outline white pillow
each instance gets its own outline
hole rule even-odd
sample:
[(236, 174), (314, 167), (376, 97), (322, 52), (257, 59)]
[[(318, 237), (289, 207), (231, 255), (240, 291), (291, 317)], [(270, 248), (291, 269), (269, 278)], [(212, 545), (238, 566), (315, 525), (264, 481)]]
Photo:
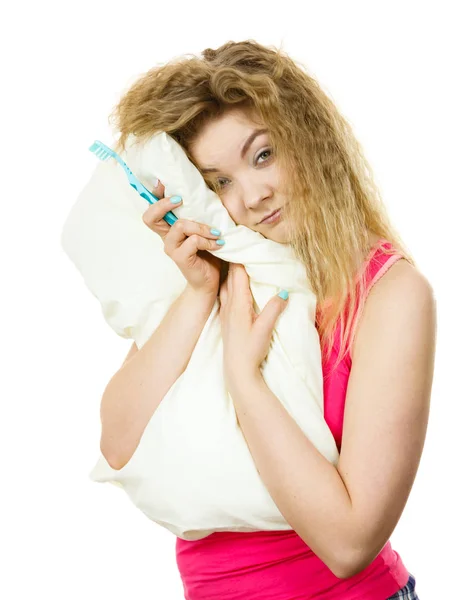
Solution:
[[(92, 481), (113, 483), (123, 488), (133, 503), (152, 520), (184, 539), (193, 540), (205, 537), (215, 531), (243, 531), (292, 529), (278, 510), (260, 477), (237, 420), (232, 399), (224, 384), (219, 303), (217, 299), (186, 369), (165, 396), (149, 422), (130, 461), (120, 470), (113, 469), (101, 454), (90, 474)], [(183, 148), (171, 137), (162, 131), (143, 144), (131, 136), (122, 158), (142, 183), (151, 190), (151, 179), (155, 176), (165, 183), (165, 196), (179, 194), (184, 203), (172, 211), (180, 218), (190, 219), (219, 228), (227, 244), (213, 253), (227, 261), (244, 264), (259, 313), (281, 287), (290, 292), (288, 305), (277, 321), (269, 353), (261, 368), (266, 383), (316, 448), (333, 464), (337, 464), (338, 454), (336, 443), (323, 417), (323, 386), (320, 345), (315, 325), (316, 298), (310, 287), (304, 266), (295, 256), (290, 245), (277, 243), (246, 227), (234, 223), (218, 196), (208, 188), (201, 174), (189, 160)], [(64, 225), (61, 238), (62, 247), (81, 273), (87, 286), (100, 302), (105, 319), (119, 336), (134, 339), (139, 349), (149, 339), (174, 301), (185, 288), (186, 280), (170, 257), (164, 254), (162, 239), (142, 222), (142, 215), (149, 205), (129, 184), (122, 167), (112, 158), (98, 164), (90, 180), (81, 192)]]

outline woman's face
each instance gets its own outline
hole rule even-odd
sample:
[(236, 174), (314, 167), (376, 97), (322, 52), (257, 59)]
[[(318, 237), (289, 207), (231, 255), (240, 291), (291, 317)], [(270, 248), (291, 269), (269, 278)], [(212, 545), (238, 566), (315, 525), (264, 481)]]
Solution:
[[(207, 123), (191, 145), (189, 150), (205, 180), (217, 184), (219, 197), (233, 220), (236, 224), (245, 226), (260, 233), (267, 238), (280, 243), (287, 243), (287, 231), (283, 208), (287, 202), (281, 191), (281, 174), (271, 150), (270, 139), (267, 132), (259, 132), (262, 128), (249, 119), (242, 110), (233, 109), (221, 117)], [(266, 216), (281, 208), (280, 217), (274, 222), (261, 222)]]

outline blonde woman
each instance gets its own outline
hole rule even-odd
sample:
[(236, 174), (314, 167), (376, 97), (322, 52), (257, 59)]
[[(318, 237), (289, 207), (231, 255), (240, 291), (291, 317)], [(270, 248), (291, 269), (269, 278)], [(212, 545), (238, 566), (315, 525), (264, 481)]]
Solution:
[[(316, 325), (321, 341), (324, 388), (324, 414), (340, 453), (337, 467), (327, 461), (309, 441), (265, 383), (259, 368), (267, 353), (271, 326), (286, 305), (282, 297), (273, 303), (271, 315), (263, 327), (258, 327), (246, 270), (240, 265), (231, 265), (227, 274), (219, 258), (205, 251), (217, 248), (213, 225), (180, 219), (172, 228), (162, 218), (175, 205), (164, 194), (164, 182), (159, 182), (153, 190), (162, 201), (149, 207), (142, 219), (163, 239), (166, 253), (175, 261), (187, 280), (186, 290), (172, 306), (156, 332), (139, 351), (134, 343), (120, 371), (113, 377), (102, 399), (102, 451), (112, 466), (122, 468), (131, 457), (148, 422), (163, 397), (184, 370), (216, 299), (220, 297), (225, 373), (241, 428), (262, 480), (292, 530), (243, 532), (220, 531), (193, 542), (176, 538), (177, 563), (187, 600), (287, 599), (380, 600), (391, 598), (417, 599), (414, 577), (388, 541), (403, 511), (417, 473), (426, 434), (434, 365), (436, 313), (433, 290), (390, 223), (364, 155), (348, 123), (307, 70), (281, 51), (250, 40), (205, 50), (200, 57), (191, 55), (154, 68), (138, 79), (119, 101), (112, 116), (121, 136), (116, 149), (120, 151), (131, 133), (143, 140), (162, 130), (177, 140), (223, 203), (233, 220), (279, 243), (290, 244), (304, 265), (317, 300)], [(160, 358), (156, 373), (152, 353)]]

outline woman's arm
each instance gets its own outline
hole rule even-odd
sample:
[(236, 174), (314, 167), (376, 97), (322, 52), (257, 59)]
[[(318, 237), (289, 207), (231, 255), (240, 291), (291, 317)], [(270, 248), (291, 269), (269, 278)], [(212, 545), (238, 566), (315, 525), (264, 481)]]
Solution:
[(216, 297), (197, 293), (188, 286), (171, 306), (160, 324), (153, 334), (139, 350), (133, 345), (121, 367), (106, 386), (101, 403), (101, 412), (102, 432), (100, 446), (103, 455), (113, 469), (120, 469), (128, 462), (135, 451), (150, 419), (166, 394), (188, 365), (190, 358), (215, 302)]
[(406, 503), (419, 465), (427, 426), (434, 365), (436, 317), (435, 301), (432, 289), (427, 280), (404, 260), (399, 260), (373, 287), (367, 298), (354, 342), (352, 367), (347, 391), (342, 444), (337, 468), (324, 458), (308, 439), (265, 383), (262, 376), (243, 373), (233, 378), (231, 393), (240, 425), (260, 475), (274, 501), (287, 521), (298, 534), (338, 577), (347, 578), (359, 572), (371, 563), (387, 542), (399, 519)]

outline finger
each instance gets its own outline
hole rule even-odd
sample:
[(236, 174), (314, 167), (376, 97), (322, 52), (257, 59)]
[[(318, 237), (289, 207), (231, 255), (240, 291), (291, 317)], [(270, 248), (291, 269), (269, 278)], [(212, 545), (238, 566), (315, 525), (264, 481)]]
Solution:
[(234, 264), (234, 276), (235, 280), (240, 282), (247, 281), (248, 281), (249, 278), (247, 272), (245, 268), (242, 264), (238, 263)]
[(215, 240), (210, 240), (196, 234), (193, 234), (185, 239), (185, 241), (177, 248), (172, 248), (172, 251), (185, 253), (189, 256), (193, 256), (195, 254), (199, 251), (215, 251), (219, 250), (222, 246), (218, 246)]
[[(159, 198), (159, 199), (164, 198), (165, 187), (159, 179), (155, 178), (151, 190), (154, 195)], [(155, 182), (157, 182), (156, 184), (155, 186)]]
[(288, 302), (277, 295), (270, 300), (258, 316), (254, 324), (254, 328), (259, 331), (262, 336), (266, 338), (271, 335), (276, 325), (278, 318), (287, 306)]
[(239, 296), (245, 295), (250, 297), (252, 297), (249, 281), (249, 277), (245, 268), (242, 264), (239, 263), (234, 265), (232, 278), (233, 278), (234, 289), (237, 291), (239, 290)]
[(216, 244), (216, 240), (221, 236), (211, 233), (212, 227), (186, 219), (178, 219), (172, 227), (165, 240), (166, 249), (170, 252), (177, 249), (185, 242), (187, 237), (196, 235), (212, 242), (204, 245), (201, 249), (206, 249), (217, 250), (222, 246)]
[[(142, 218), (145, 224), (152, 229), (157, 225), (163, 225), (164, 234), (170, 230), (170, 225), (164, 221), (164, 216), (175, 207), (181, 205), (182, 201), (180, 203), (176, 204), (171, 203), (171, 198), (164, 198), (150, 205), (142, 215)], [(157, 232), (161, 234), (161, 231)]]

